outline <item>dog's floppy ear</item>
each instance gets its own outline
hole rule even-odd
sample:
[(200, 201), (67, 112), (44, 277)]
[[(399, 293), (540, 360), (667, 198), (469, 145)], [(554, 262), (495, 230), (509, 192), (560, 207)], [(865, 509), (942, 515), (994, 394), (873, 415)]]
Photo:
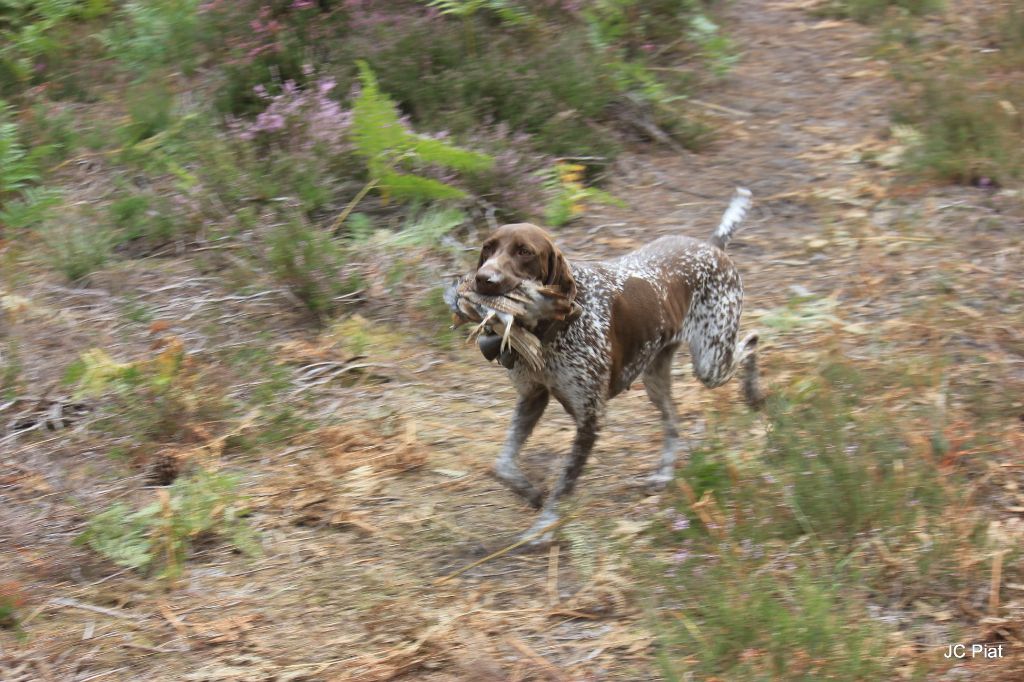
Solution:
[(558, 287), (570, 300), (574, 299), (577, 291), (577, 287), (568, 263), (566, 259), (557, 247), (551, 244), (548, 259), (547, 277), (544, 282), (545, 285), (552, 285)]

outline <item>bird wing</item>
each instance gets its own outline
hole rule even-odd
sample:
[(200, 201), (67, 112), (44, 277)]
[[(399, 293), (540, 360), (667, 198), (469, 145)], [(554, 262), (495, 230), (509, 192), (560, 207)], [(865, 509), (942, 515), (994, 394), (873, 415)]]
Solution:
[(540, 340), (532, 333), (517, 325), (512, 325), (509, 331), (509, 343), (514, 350), (518, 353), (521, 360), (524, 361), (531, 370), (539, 372), (543, 367), (543, 361)]

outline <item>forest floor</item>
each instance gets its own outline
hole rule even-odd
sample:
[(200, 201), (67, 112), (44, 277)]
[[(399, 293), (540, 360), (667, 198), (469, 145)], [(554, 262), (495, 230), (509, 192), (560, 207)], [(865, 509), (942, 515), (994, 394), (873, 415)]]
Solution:
[[(122, 263), (96, 274), (89, 289), (67, 289), (43, 274), (22, 282), (19, 314), (10, 330), (39, 393), (18, 404), (53, 405), (66, 363), (87, 348), (102, 347), (115, 357), (151, 356), (155, 330), (176, 335), (190, 354), (215, 354), (233, 367), (287, 361), (273, 401), (300, 404), (308, 426), (301, 435), (243, 450), (198, 436), (177, 455), (211, 459), (240, 474), (264, 552), (254, 560), (217, 545), (201, 546), (173, 587), (115, 568), (72, 542), (87, 518), (115, 500), (152, 501), (146, 467), (115, 459), (80, 422), (67, 429), (6, 439), (0, 449), (0, 574), (28, 594), (23, 642), (5, 634), (0, 651), (0, 679), (377, 680), (660, 679), (655, 635), (624, 554), (646, 551), (638, 533), (664, 504), (635, 484), (656, 464), (661, 425), (642, 391), (631, 390), (610, 405), (607, 423), (568, 511), (571, 542), (537, 553), (507, 553), (441, 582), (442, 578), (510, 544), (533, 521), (534, 511), (488, 476), (514, 405), (514, 392), (499, 367), (486, 365), (473, 346), (438, 349), (424, 320), (356, 321), (362, 341), (356, 349), (335, 331), (313, 331), (280, 295), (242, 296), (198, 267), (192, 254)], [(745, 284), (744, 330), (761, 329), (764, 380), (770, 391), (812, 370), (830, 353), (870, 363), (883, 336), (896, 366), (941, 355), (949, 372), (978, 370), (957, 359), (983, 357), (994, 398), (1010, 407), (993, 427), (1006, 448), (990, 451), (976, 478), (972, 503), (986, 506), (989, 529), (1019, 544), (1024, 537), (1024, 469), (1020, 463), (1024, 344), (1019, 284), (1024, 214), (1020, 197), (1000, 190), (908, 183), (893, 171), (867, 161), (894, 149), (888, 116), (899, 87), (874, 52), (876, 32), (857, 23), (816, 17), (799, 1), (736, 0), (724, 11), (725, 24), (743, 56), (726, 78), (693, 102), (720, 131), (715, 145), (701, 154), (635, 150), (618, 159), (609, 188), (627, 207), (599, 206), (555, 236), (571, 260), (610, 258), (664, 234), (708, 235), (737, 185), (751, 188), (756, 205), (730, 249)], [(947, 635), (958, 631), (966, 642), (1000, 623), (1020, 634), (1024, 600), (1019, 583), (1005, 588), (997, 621), (984, 608), (990, 575), (980, 574), (977, 588), (983, 607), (948, 605), (948, 618), (906, 620), (913, 646), (903, 657), (931, 659), (926, 679), (1020, 680), (1024, 654), (1019, 641), (999, 661), (942, 661)], [(693, 441), (725, 427), (743, 410), (734, 384), (710, 392), (692, 380), (685, 352), (676, 363), (675, 397), (684, 428)], [(553, 475), (574, 431), (569, 418), (553, 406), (524, 451), (524, 468), (537, 479)], [(822, 316), (789, 326), (764, 326), (796, 300), (812, 301)], [(765, 433), (756, 417), (747, 432), (728, 436), (737, 452), (756, 452)], [(301, 371), (315, 362), (334, 362), (338, 380), (319, 384)], [(600, 569), (583, 571), (576, 558), (595, 544)], [(243, 420), (211, 430), (243, 438), (252, 424)], [(133, 322), (125, 310), (143, 305), (157, 322)], [(256, 390), (257, 380), (228, 389), (233, 396)]]

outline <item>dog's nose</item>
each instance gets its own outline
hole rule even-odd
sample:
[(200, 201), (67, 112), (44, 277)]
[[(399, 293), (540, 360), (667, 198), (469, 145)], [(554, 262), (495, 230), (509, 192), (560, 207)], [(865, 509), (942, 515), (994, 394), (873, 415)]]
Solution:
[(475, 289), (478, 293), (491, 295), (495, 295), (501, 293), (501, 278), (496, 274), (481, 270), (476, 273), (475, 280)]

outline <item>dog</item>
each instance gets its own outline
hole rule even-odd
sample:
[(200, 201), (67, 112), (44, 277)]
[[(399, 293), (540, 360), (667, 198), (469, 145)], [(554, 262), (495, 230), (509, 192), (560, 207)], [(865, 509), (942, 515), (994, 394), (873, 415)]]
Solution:
[[(542, 511), (534, 525), (523, 535), (537, 543), (549, 541), (558, 519), (557, 502), (573, 490), (594, 446), (608, 401), (629, 388), (641, 376), (648, 397), (661, 414), (664, 441), (657, 471), (647, 479), (650, 487), (658, 490), (672, 480), (680, 441), (671, 393), (671, 363), (678, 347), (685, 343), (689, 348), (695, 376), (709, 389), (723, 385), (742, 366), (744, 370), (743, 395), (753, 407), (761, 402), (756, 361), (757, 333), (751, 333), (737, 343), (743, 296), (741, 277), (725, 249), (750, 205), (750, 192), (739, 188), (718, 227), (706, 242), (685, 236), (665, 236), (613, 261), (570, 264), (543, 228), (527, 223), (505, 225), (493, 232), (482, 245), (472, 287), (481, 295), (503, 295), (527, 280), (556, 288), (580, 305), (578, 317), (562, 322), (540, 322), (533, 331), (541, 341), (543, 364), (539, 369), (503, 353), (501, 359), (519, 395), (512, 422), (492, 472), (503, 483)], [(556, 483), (546, 497), (520, 470), (517, 459), (523, 446), (543, 414), (552, 395), (575, 421), (576, 431), (570, 455)], [(492, 360), (495, 346), (492, 339), (480, 338), (481, 349)]]

